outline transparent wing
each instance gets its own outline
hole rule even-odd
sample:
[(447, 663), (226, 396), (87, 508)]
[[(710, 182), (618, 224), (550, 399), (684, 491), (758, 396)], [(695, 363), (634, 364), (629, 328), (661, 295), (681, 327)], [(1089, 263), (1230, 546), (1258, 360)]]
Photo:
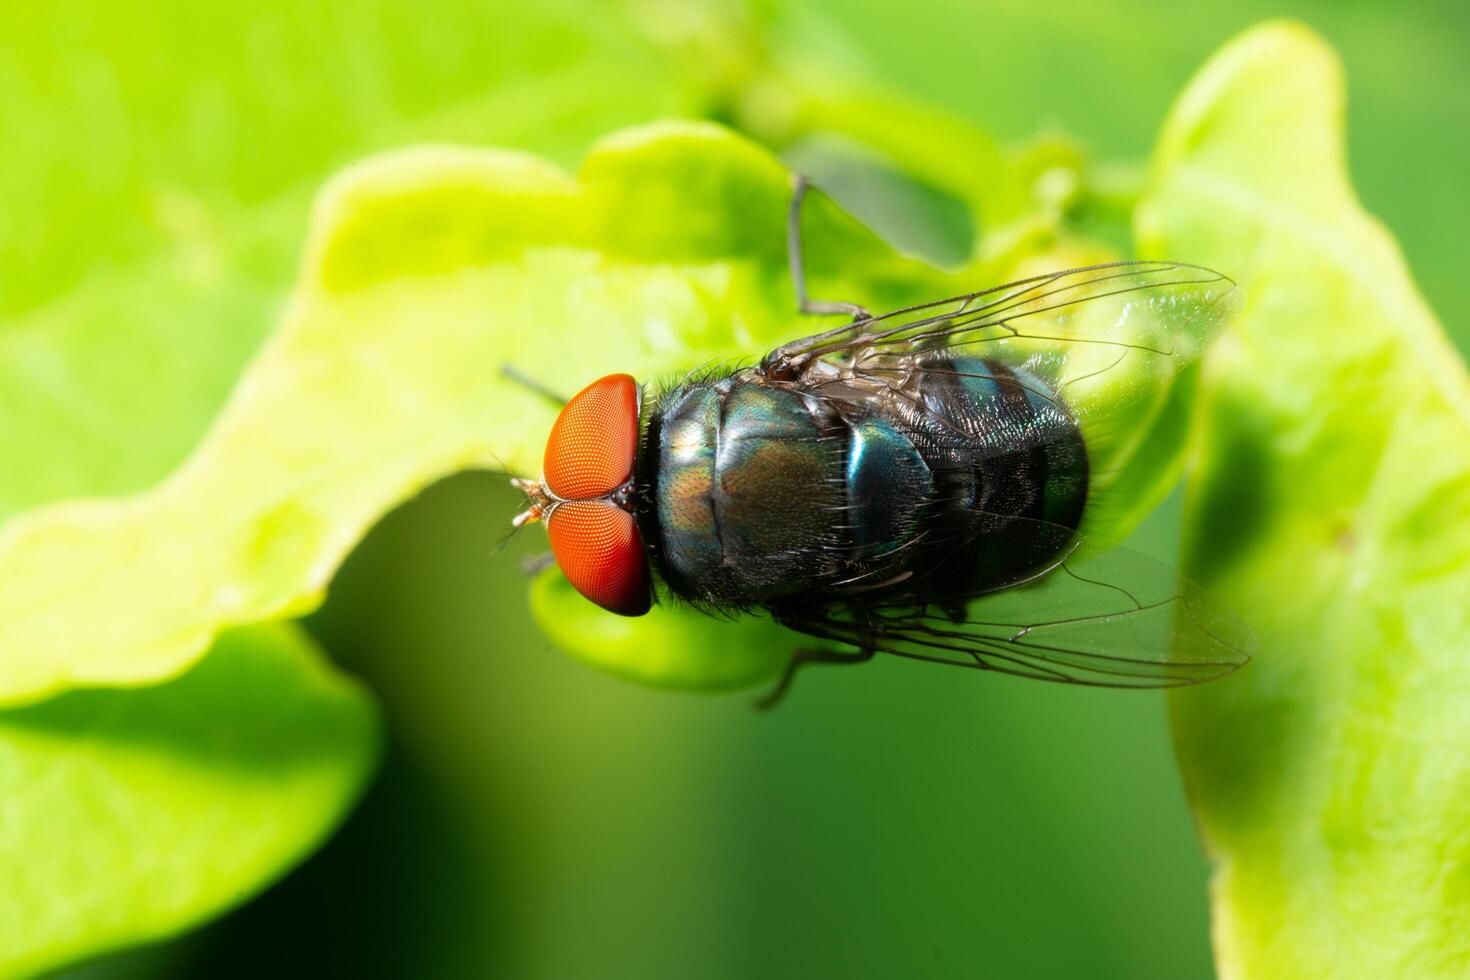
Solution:
[(869, 607), (841, 604), (778, 615), (783, 624), (812, 636), (911, 659), (1062, 683), (1121, 688), (1165, 688), (1194, 684), (1228, 674), (1248, 661), (1255, 642), (1249, 630), (1211, 596), (1171, 568), (1124, 548), (1090, 554), (1081, 548), (1063, 557), (1028, 582), (972, 600), (961, 617), (949, 617), (929, 606), (895, 603)]
[(1060, 341), (1101, 345), (1178, 358), (1194, 358), (1215, 338), (1234, 312), (1234, 280), (1202, 266), (1171, 262), (1119, 262), (1049, 273), (984, 290), (891, 311), (790, 342), (767, 355), (762, 364), (797, 371), (814, 359), (844, 353), (906, 354), (919, 350), (996, 347), (1008, 340)]
[(880, 377), (908, 372), (914, 353), (938, 350), (993, 360), (1024, 370), (1063, 398), (1080, 421), (1120, 408), (1163, 387), (1183, 367), (1197, 358), (1231, 322), (1239, 306), (1239, 293), (1230, 277), (1200, 266), (1170, 262), (1122, 262), (1056, 272), (973, 293), (897, 310), (793, 341), (767, 354), (760, 368), (771, 377), (797, 380), (819, 359), (838, 360), (858, 374)]

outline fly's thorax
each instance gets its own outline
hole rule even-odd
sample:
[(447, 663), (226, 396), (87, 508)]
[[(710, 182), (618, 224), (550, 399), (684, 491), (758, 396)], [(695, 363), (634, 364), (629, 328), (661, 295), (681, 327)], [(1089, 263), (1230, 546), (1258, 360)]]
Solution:
[(744, 372), (715, 382), (683, 386), (664, 396), (652, 418), (647, 446), (655, 460), (649, 487), (658, 530), (654, 555), (665, 581), (675, 593), (691, 599), (725, 605), (765, 604), (787, 595), (808, 591), (839, 568), (846, 556), (840, 526), (845, 503), (844, 478), (845, 442), (832, 428), (837, 419), (820, 401), (791, 388), (764, 385)]

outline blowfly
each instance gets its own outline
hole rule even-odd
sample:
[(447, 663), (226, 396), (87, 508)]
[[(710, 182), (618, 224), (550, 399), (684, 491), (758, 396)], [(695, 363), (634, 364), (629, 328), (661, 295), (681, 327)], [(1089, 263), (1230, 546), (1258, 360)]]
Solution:
[(775, 703), (804, 663), (859, 663), (878, 653), (1057, 682), (1128, 688), (1173, 687), (1221, 677), (1248, 660), (1249, 634), (1202, 591), (1171, 570), (1129, 551), (1093, 547), (1084, 531), (1098, 500), (1095, 446), (1117, 438), (1140, 403), (1157, 396), (1227, 325), (1239, 301), (1230, 278), (1199, 266), (1163, 261), (1121, 262), (1062, 271), (875, 315), (853, 304), (808, 300), (803, 277), (799, 216), (806, 183), (798, 178), (788, 221), (788, 249), (798, 305), (805, 315), (845, 315), (848, 323), (782, 344), (749, 367), (647, 393), (626, 373), (597, 379), (565, 403), (547, 441), (542, 478), (516, 481), (530, 501), (515, 523), (544, 522), (557, 565), (583, 597), (614, 613), (635, 617), (669, 596), (708, 611), (764, 611), (788, 628), (825, 642), (797, 648), (767, 703)]

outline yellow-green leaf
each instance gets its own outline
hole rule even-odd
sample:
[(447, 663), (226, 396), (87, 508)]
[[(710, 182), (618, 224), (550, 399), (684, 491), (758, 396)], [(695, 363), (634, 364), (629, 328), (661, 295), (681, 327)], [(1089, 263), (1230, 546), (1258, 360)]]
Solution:
[(366, 693), (326, 664), (306, 637), (292, 626), (264, 625), (227, 633), (197, 668), (171, 682), (139, 690), (73, 691), (37, 705), (0, 713), (0, 976), (27, 976), (95, 953), (173, 934), (242, 901), (317, 846), (354, 801), (376, 758), (376, 714)]
[(1208, 373), (1203, 446), (1187, 506), (1188, 571), (1253, 622), (1262, 642), (1256, 661), (1226, 682), (1175, 695), (1172, 704), (1180, 762), (1213, 861), (1214, 934), (1222, 975), (1234, 977), (1463, 977), (1470, 971), (1470, 709), (1470, 386), (1464, 366), (1418, 293), (1394, 241), (1360, 206), (1349, 185), (1343, 150), (1344, 84), (1338, 59), (1324, 41), (1303, 27), (1283, 22), (1255, 29), (1234, 42), (1205, 67), (1177, 103), (1163, 132), (1139, 228), (1146, 250), (1228, 268), (1246, 290), (1245, 319), (1219, 346)]
[(0, 4), (0, 307), (0, 521), (46, 502), (83, 495), (139, 492), (165, 476), (197, 444), (248, 358), (269, 332), (292, 280), (313, 191), (346, 161), (411, 139), (485, 141), (530, 148), (573, 161), (590, 141), (610, 129), (675, 110), (684, 88), (618, 9), (591, 18), (575, 8), (543, 7), (510, 25), (499, 7), (476, 0), (437, 0), (431, 17), (415, 0), (384, 0), (367, 17), (355, 0), (229, 8), (159, 0), (142, 9), (126, 2)]
[(635, 619), (595, 611), (557, 569), (547, 569), (535, 579), (531, 591), (532, 612), (541, 628), (554, 643), (582, 661), (630, 681), (661, 688), (712, 691), (740, 689), (773, 677), (785, 666), (799, 640), (770, 619), (749, 617), (734, 623), (719, 621), (704, 623), (684, 612), (664, 610)]

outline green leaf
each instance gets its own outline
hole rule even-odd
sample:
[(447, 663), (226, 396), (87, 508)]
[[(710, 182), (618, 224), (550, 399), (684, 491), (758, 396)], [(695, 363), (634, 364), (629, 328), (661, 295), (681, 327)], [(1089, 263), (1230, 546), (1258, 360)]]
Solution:
[(1303, 27), (1282, 22), (1255, 29), (1226, 47), (1189, 86), (1165, 125), (1138, 231), (1148, 251), (1212, 264), (1238, 277), (1247, 292), (1245, 320), (1218, 348), (1208, 375), (1203, 446), (1186, 513), (1189, 572), (1252, 622), (1262, 641), (1256, 661), (1227, 681), (1176, 695), (1172, 703), (1178, 752), (1215, 871), (1212, 891), (1217, 952), (1223, 975), (1259, 977), (1459, 977), (1470, 971), (1470, 756), (1470, 463), (1470, 388), (1465, 368), (1415, 288), (1394, 241), (1358, 204), (1348, 181), (1343, 149), (1343, 83), (1338, 59), (1324, 41)]
[(376, 714), (365, 692), (324, 663), (308, 639), (294, 627), (271, 624), (227, 633), (196, 669), (168, 683), (141, 690), (74, 691), (41, 704), (0, 713), (0, 887), (6, 913), (0, 917), (0, 976), (25, 976), (99, 952), (170, 935), (248, 897), (319, 844), (356, 798), (376, 759)]
[(531, 591), (532, 612), (539, 626), (556, 645), (584, 662), (626, 680), (660, 688), (709, 691), (740, 689), (773, 678), (786, 665), (798, 640), (790, 633), (767, 618), (747, 617), (734, 623), (719, 621), (708, 623), (685, 612), (664, 610), (635, 619), (595, 611), (557, 569), (546, 569), (533, 583)]
[(569, 161), (608, 129), (667, 113), (680, 104), (681, 85), (616, 10), (592, 18), (577, 9), (538, 8), (535, 17), (512, 17), (478, 0), (440, 0), (429, 17), (415, 0), (383, 0), (368, 18), (352, 0), (253, 9), (204, 9), (185, 0), (159, 0), (144, 11), (122, 2), (0, 4), (0, 215), (0, 460), (0, 521), (40, 504), (69, 497), (139, 492), (164, 477), (198, 443), (244, 365), (273, 325), (298, 263), (312, 193), (347, 160), (410, 140), (467, 140), (531, 147)]

